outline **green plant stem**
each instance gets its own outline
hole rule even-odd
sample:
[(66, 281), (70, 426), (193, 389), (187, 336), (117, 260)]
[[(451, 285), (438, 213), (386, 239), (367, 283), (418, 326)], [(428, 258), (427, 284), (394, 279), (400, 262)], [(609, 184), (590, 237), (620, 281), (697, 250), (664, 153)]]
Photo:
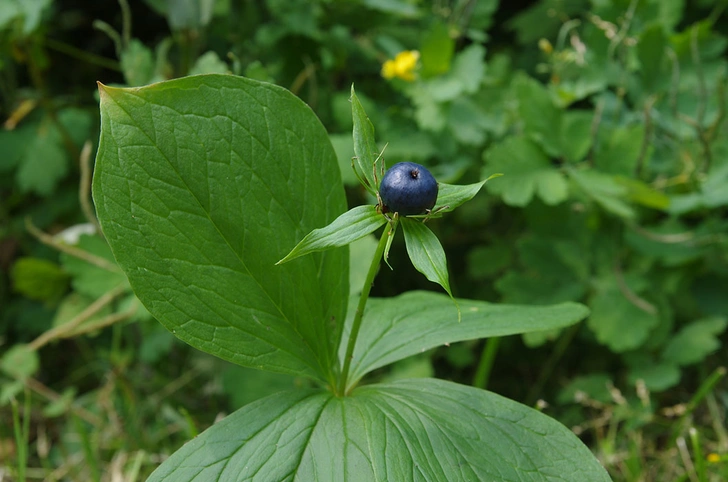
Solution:
[(361, 326), (364, 310), (369, 297), (374, 278), (378, 272), (379, 268), (387, 242), (394, 230), (391, 224), (389, 229), (385, 229), (382, 234), (368, 271), (359, 300), (349, 336), (343, 368), (340, 376), (338, 389), (336, 391), (336, 396), (345, 396), (347, 389), (347, 385), (349, 372), (357, 337)]
[(685, 426), (687, 418), (691, 416), (696, 408), (715, 387), (718, 383), (728, 372), (727, 367), (717, 367), (703, 382), (686, 406), (685, 411), (678, 422), (673, 425), (673, 432), (670, 441), (669, 446), (673, 446), (683, 430)]
[(568, 328), (558, 339), (550, 356), (545, 363), (536, 382), (530, 390), (526, 398), (526, 404), (530, 406), (536, 403), (537, 399), (543, 388), (553, 372), (558, 362), (562, 357), (573, 339), (580, 329), (580, 324), (575, 324)]
[(494, 360), (498, 350), (501, 338), (499, 337), (492, 337), (487, 339), (473, 380), (473, 386), (478, 388), (485, 389), (489, 380), (489, 377), (492, 370)]
[(698, 479), (700, 481), (707, 481), (705, 461), (698, 432), (693, 426), (689, 430), (689, 434), (693, 451), (693, 457)]
[(22, 420), (21, 419), (17, 401), (13, 399), (11, 403), (15, 440), (17, 449), (17, 480), (20, 482), (25, 482), (26, 478), (26, 469), (28, 452), (30, 415), (30, 393), (26, 386), (24, 393), (24, 400)]

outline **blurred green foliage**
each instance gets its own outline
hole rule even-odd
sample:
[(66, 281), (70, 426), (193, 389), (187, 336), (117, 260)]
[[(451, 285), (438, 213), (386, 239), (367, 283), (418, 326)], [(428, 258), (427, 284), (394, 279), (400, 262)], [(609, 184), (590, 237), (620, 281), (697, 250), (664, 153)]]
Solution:
[[(541, 398), (555, 404), (550, 413), (567, 423), (586, 427), (588, 418), (609, 413), (616, 432), (594, 427), (587, 439), (617, 480), (676, 480), (692, 470), (678, 463), (674, 444), (694, 422), (711, 451), (723, 451), (723, 463), (707, 464), (711, 475), (728, 477), (726, 419), (728, 388), (712, 371), (724, 364), (728, 306), (728, 128), (725, 122), (728, 32), (725, 0), (539, 0), (534, 2), (366, 0), (163, 0), (82, 2), (53, 0), (0, 1), (0, 241), (0, 460), (19, 454), (8, 408), (12, 398), (32, 396), (34, 413), (28, 476), (51, 480), (91, 480), (118, 470), (126, 476), (148, 473), (158, 461), (225, 411), (297, 380), (266, 380), (183, 347), (139, 306), (95, 227), (88, 196), (90, 153), (83, 144), (98, 139), (96, 82), (135, 86), (190, 74), (230, 72), (286, 86), (311, 106), (327, 128), (339, 158), (352, 206), (372, 200), (351, 174), (352, 145), (349, 88), (352, 82), (386, 148), (386, 162), (414, 161), (427, 165), (441, 182), (471, 183), (502, 171), (475, 200), (444, 222), (433, 222), (450, 260), (452, 289), (456, 296), (514, 303), (585, 302), (593, 315), (578, 329), (504, 340), (498, 349), (488, 387), (530, 404)], [(476, 371), (483, 345), (468, 343), (438, 350), (380, 377), (430, 375), (469, 382)], [(382, 272), (374, 293), (388, 296), (429, 285), (407, 271), (403, 245), (395, 243), (391, 258), (396, 273)], [(420, 52), (413, 81), (381, 78), (382, 65), (406, 49)], [(688, 404), (687, 416), (676, 418), (661, 410), (676, 403)], [(28, 232), (26, 219), (45, 233)], [(639, 429), (647, 444), (626, 432)], [(207, 416), (196, 420), (178, 407)], [(60, 418), (51, 427), (40, 416)], [(694, 412), (703, 399), (707, 410)]]

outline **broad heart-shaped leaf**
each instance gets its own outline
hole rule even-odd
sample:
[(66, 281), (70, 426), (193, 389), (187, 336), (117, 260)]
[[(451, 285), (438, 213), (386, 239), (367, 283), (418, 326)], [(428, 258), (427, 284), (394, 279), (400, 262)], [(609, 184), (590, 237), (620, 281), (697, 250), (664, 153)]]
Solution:
[[(583, 305), (571, 302), (547, 306), (525, 306), (489, 303), (481, 301), (457, 299), (463, 318), (458, 322), (456, 307), (446, 295), (432, 292), (412, 291), (393, 298), (370, 298), (367, 305), (351, 363), (349, 387), (353, 386), (366, 374), (378, 368), (438, 346), (465, 340), (520, 334), (566, 327), (584, 319), (590, 311)], [(354, 314), (352, 308), (344, 332), (344, 337), (349, 332)], [(341, 346), (339, 354), (343, 360), (345, 349)]]
[(379, 154), (374, 135), (374, 128), (356, 94), (352, 84), (351, 91), (352, 114), (353, 120), (353, 136), (355, 159), (355, 163), (354, 167), (355, 171), (365, 182), (365, 188), (374, 196), (379, 188), (374, 176), (375, 164), (378, 158)]
[(306, 233), (330, 223), (347, 208), (335, 154), (324, 129), (311, 110), (290, 92), (273, 85), (229, 75), (201, 75), (130, 89), (101, 87), (101, 137), (92, 188), (100, 222), (114, 255), (139, 299), (156, 318), (181, 339), (199, 349), (244, 366), (327, 379), (331, 379), (348, 297), (348, 249), (344, 248), (314, 254), (282, 266), (274, 266)]
[(301, 390), (280, 392), (243, 407), (185, 445), (162, 464), (149, 478), (149, 482), (310, 481), (324, 482), (357, 481), (542, 481), (602, 482), (610, 480), (608, 474), (578, 438), (564, 426), (540, 412), (487, 391), (435, 379), (415, 379), (357, 388), (349, 397), (338, 398), (322, 390)]
[(371, 233), (387, 222), (385, 217), (377, 211), (376, 205), (363, 205), (351, 209), (340, 216), (326, 227), (315, 230), (305, 236), (292, 251), (276, 264), (283, 263), (316, 251), (320, 251), (335, 247), (345, 246)]

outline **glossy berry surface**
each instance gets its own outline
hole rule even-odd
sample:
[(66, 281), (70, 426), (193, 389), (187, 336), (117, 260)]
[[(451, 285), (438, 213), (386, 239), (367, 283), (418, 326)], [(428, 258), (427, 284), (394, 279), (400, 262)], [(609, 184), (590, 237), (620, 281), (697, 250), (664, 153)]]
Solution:
[(436, 180), (426, 168), (418, 164), (410, 162), (402, 162), (394, 165), (388, 170), (381, 181), (379, 193), (383, 203), (386, 208), (385, 212), (398, 212), (401, 216), (423, 214), (434, 207), (438, 194), (438, 185)]

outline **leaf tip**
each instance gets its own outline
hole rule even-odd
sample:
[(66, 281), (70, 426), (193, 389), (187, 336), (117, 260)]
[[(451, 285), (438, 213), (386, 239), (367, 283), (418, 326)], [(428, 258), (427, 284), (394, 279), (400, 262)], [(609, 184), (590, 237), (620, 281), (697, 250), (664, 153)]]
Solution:
[(492, 179), (499, 178), (497, 177), (501, 177), (505, 174), (501, 173), (495, 173), (491, 175), (483, 182), (486, 182)]
[(97, 80), (97, 86), (100, 97), (103, 100), (108, 94), (107, 90), (109, 88), (101, 82)]

